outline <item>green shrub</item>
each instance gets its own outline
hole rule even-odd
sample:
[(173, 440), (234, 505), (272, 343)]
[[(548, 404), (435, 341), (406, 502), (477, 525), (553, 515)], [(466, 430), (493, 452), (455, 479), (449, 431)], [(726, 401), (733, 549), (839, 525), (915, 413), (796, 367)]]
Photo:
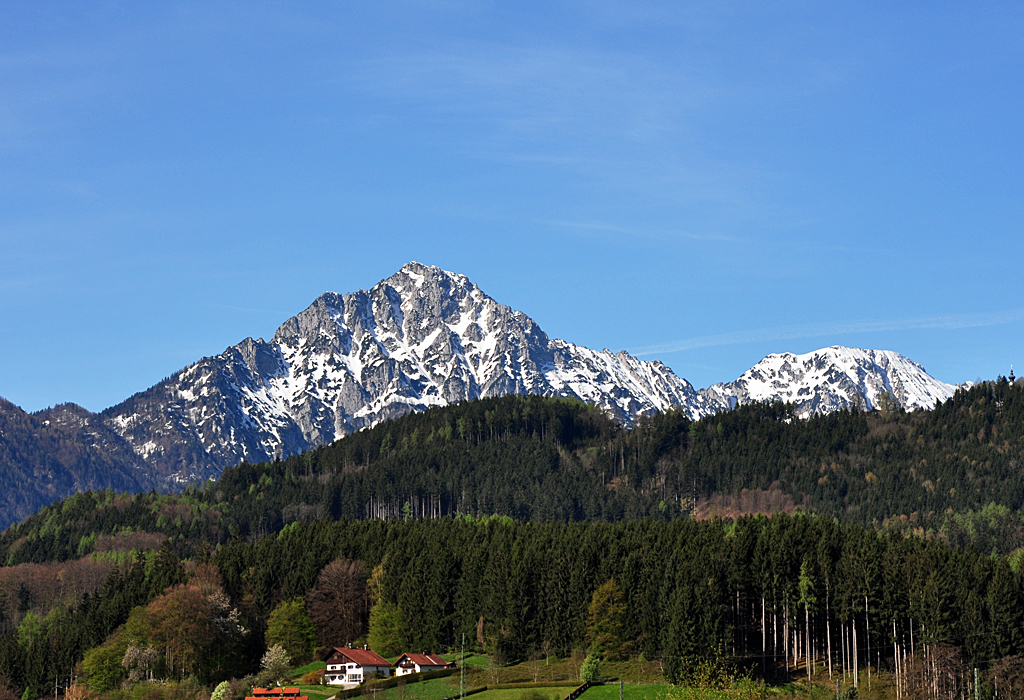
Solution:
[(227, 697), (230, 690), (230, 683), (227, 681), (223, 681), (216, 686), (211, 695), (210, 700), (226, 700)]

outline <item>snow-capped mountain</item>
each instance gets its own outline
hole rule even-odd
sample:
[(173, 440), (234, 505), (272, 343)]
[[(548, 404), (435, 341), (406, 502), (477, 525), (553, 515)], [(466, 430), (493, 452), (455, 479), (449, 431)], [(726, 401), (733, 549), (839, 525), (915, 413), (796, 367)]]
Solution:
[(409, 411), (471, 399), (512, 394), (530, 394), (576, 398), (598, 405), (627, 425), (637, 416), (680, 406), (694, 419), (715, 410), (691, 385), (660, 362), (641, 361), (624, 352), (596, 351), (549, 337), (528, 316), (496, 302), (465, 277), (413, 262), (367, 291), (322, 295), (309, 308), (284, 323), (269, 342), (248, 338), (215, 357), (204, 358), (157, 385), (102, 413), (104, 420), (159, 472), (175, 481), (209, 477), (242, 460), (258, 461), (292, 454)]
[(883, 392), (891, 394), (904, 409), (933, 408), (937, 401), (944, 401), (954, 394), (957, 387), (937, 380), (926, 373), (922, 366), (895, 352), (834, 346), (799, 355), (787, 353), (769, 355), (733, 382), (716, 384), (699, 392), (708, 402), (720, 410), (751, 402), (779, 400), (796, 403), (801, 417), (855, 406), (869, 410), (875, 408)]
[(597, 351), (548, 337), (531, 318), (495, 301), (464, 276), (413, 262), (372, 288), (344, 295), (326, 293), (280, 327), (270, 341), (248, 338), (214, 357), (203, 358), (162, 382), (101, 414), (102, 421), (122, 437), (158, 477), (172, 483), (213, 476), (239, 461), (261, 461), (293, 454), (406, 412), (471, 399), (515, 394), (572, 397), (597, 405), (627, 426), (638, 416), (677, 407), (694, 419), (752, 401), (797, 401), (805, 416), (849, 406), (873, 407), (882, 391), (890, 391), (905, 408), (930, 407), (952, 395), (956, 388), (929, 377), (919, 365), (894, 352), (832, 347), (804, 355), (770, 355), (734, 381), (698, 391), (660, 362), (642, 361), (624, 352)]

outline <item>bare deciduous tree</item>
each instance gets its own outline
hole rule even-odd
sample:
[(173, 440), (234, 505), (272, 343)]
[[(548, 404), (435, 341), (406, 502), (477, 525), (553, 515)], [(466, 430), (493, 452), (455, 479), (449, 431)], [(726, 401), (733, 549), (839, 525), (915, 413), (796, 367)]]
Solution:
[(930, 645), (919, 651), (912, 657), (908, 657), (906, 669), (906, 697), (915, 700), (956, 700), (967, 695), (971, 688), (971, 676), (969, 667), (964, 662), (958, 649), (944, 646)]
[(0, 700), (18, 700), (18, 697), (13, 690), (10, 680), (6, 675), (0, 675)]
[(1024, 697), (1024, 657), (1016, 656), (1008, 656), (993, 664), (987, 674), (988, 680), (992, 684), (996, 699)]
[(369, 599), (367, 587), (367, 572), (363, 562), (339, 558), (329, 563), (320, 573), (315, 588), (310, 591), (307, 597), (307, 605), (311, 619), (316, 627), (318, 643), (322, 646), (338, 646), (353, 642), (366, 633), (369, 610)]

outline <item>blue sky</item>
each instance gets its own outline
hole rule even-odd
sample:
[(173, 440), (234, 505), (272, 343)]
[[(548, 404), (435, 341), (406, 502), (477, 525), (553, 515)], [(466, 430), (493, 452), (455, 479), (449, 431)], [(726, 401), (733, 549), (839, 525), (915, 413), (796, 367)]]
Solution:
[(413, 259), (466, 274), (493, 298), (529, 314), (552, 336), (661, 360), (699, 387), (732, 379), (770, 352), (803, 352), (834, 344), (896, 350), (948, 383), (1007, 373), (1012, 362), (1024, 373), (1024, 234), (1024, 7), (1019, 3), (855, 3), (845, 8), (816, 3), (373, 3), (201, 3), (3, 3), (0, 20), (0, 395), (31, 411), (69, 400), (98, 411), (247, 336), (265, 337), (323, 292), (367, 288)]

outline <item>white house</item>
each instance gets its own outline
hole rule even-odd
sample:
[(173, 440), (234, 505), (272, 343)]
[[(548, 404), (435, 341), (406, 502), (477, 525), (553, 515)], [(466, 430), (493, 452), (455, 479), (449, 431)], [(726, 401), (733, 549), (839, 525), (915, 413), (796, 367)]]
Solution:
[(428, 653), (416, 654), (418, 653), (404, 653), (393, 665), (395, 669), (395, 675), (398, 676), (448, 668), (449, 664), (436, 654)]
[(347, 647), (343, 648), (339, 647), (329, 652), (324, 659), (326, 663), (325, 677), (327, 684), (340, 685), (359, 684), (372, 677), (389, 677), (391, 666), (386, 659), (364, 646), (362, 649)]

